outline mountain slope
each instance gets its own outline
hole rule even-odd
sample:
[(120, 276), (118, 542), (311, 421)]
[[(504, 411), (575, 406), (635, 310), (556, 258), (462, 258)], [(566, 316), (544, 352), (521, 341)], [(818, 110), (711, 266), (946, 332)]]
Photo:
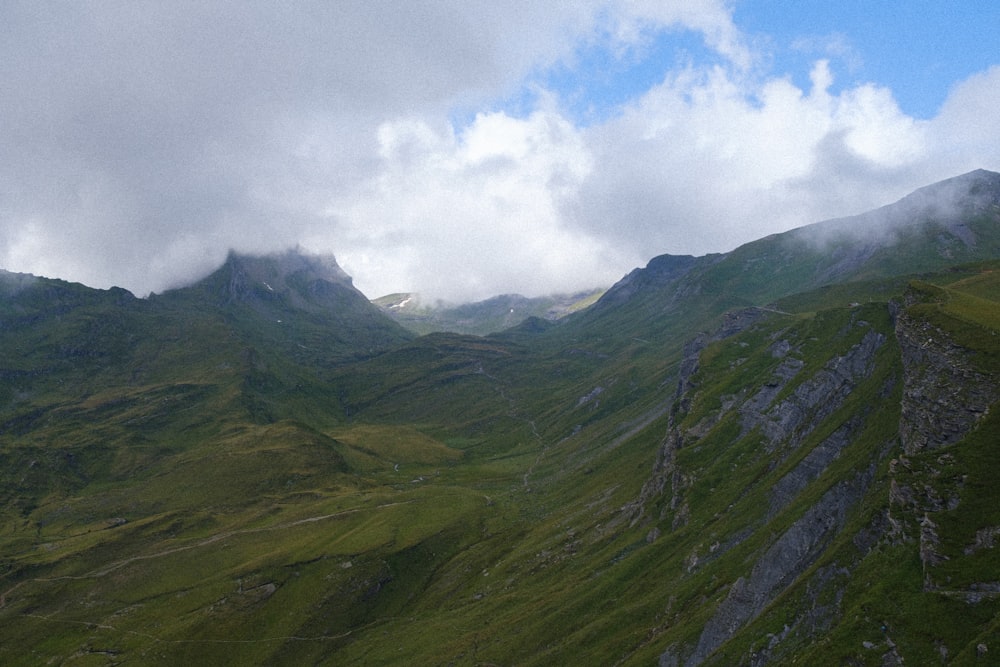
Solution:
[[(662, 664), (982, 664), (999, 643), (997, 473), (1000, 301), (997, 175), (974, 172), (869, 215), (769, 237), (726, 254), (699, 258), (662, 256), (629, 275), (591, 308), (553, 324), (534, 321), (487, 338), (442, 333), (413, 339), (363, 298), (331, 260), (292, 253), (260, 258), (231, 256), (221, 269), (196, 285), (147, 299), (27, 276), (0, 274), (0, 498), (0, 659), (6, 664)], [(846, 228), (884, 225), (875, 242)]]
[[(921, 189), (898, 202), (859, 216), (818, 223), (749, 243), (729, 253), (696, 258), (663, 256), (653, 259), (645, 269), (634, 271), (610, 289), (595, 307), (580, 317), (598, 319), (604, 309), (626, 304), (629, 309), (655, 308), (662, 314), (683, 310), (686, 316), (707, 308), (717, 312), (735, 307), (766, 304), (781, 297), (835, 283), (868, 280), (940, 270), (946, 266), (994, 258), (1000, 251), (1000, 174), (979, 170)], [(638, 289), (640, 298), (631, 298)]]

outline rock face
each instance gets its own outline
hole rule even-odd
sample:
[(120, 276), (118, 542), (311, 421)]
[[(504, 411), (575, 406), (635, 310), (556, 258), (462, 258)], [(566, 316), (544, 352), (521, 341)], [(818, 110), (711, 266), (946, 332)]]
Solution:
[[(678, 510), (681, 501), (679, 491), (682, 480), (675, 462), (676, 452), (688, 436), (682, 433), (676, 423), (677, 417), (688, 409), (696, 387), (692, 382), (692, 378), (699, 368), (699, 357), (703, 349), (712, 342), (726, 339), (744, 331), (769, 314), (762, 308), (749, 308), (727, 313), (719, 327), (711, 334), (703, 333), (688, 342), (684, 347), (674, 399), (675, 405), (669, 416), (667, 433), (659, 449), (657, 461), (652, 476), (645, 483), (639, 497), (623, 509), (633, 525), (643, 517), (646, 504), (662, 494), (669, 483), (674, 492), (668, 507), (670, 511)], [(675, 521), (675, 527), (685, 519), (682, 512)]]
[(768, 519), (773, 518), (782, 510), (791, 503), (793, 499), (811, 483), (820, 477), (827, 468), (840, 454), (841, 450), (850, 443), (861, 427), (863, 418), (859, 416), (846, 422), (810, 451), (794, 469), (782, 477), (771, 489)]
[[(741, 403), (735, 402), (730, 409), (738, 414), (741, 439), (759, 432), (763, 451), (778, 465), (795, 451), (811, 433), (839, 409), (858, 384), (870, 376), (874, 368), (876, 352), (887, 342), (884, 335), (862, 321), (854, 325), (867, 328), (861, 340), (843, 353), (834, 356), (818, 370), (803, 379), (805, 362), (793, 354), (795, 346), (783, 338), (771, 346), (771, 356), (781, 359), (766, 383)], [(828, 542), (843, 528), (849, 513), (870, 486), (875, 470), (872, 466), (833, 486), (758, 556), (747, 575), (736, 580), (704, 628), (693, 651), (684, 660), (683, 665), (698, 665), (760, 613), (819, 557)], [(840, 425), (772, 487), (765, 525), (781, 513), (800, 493), (821, 476), (862, 427), (867, 416), (860, 414)], [(673, 480), (674, 496), (670, 507), (677, 507), (677, 480), (683, 476), (676, 463), (676, 447), (684, 439), (679, 433), (670, 432), (664, 445), (663, 472), (669, 471)], [(683, 381), (678, 390), (686, 390)]]
[[(676, 452), (682, 446), (690, 445), (732, 410), (739, 414), (741, 428), (740, 439), (757, 430), (764, 437), (766, 452), (775, 455), (775, 463), (784, 459), (820, 424), (840, 407), (856, 386), (872, 373), (876, 353), (886, 341), (885, 335), (869, 328), (860, 341), (843, 354), (834, 357), (821, 369), (806, 379), (798, 377), (804, 366), (803, 360), (791, 355), (792, 346), (787, 340), (779, 340), (771, 347), (771, 354), (782, 359), (767, 382), (748, 398), (731, 400), (707, 422), (684, 431), (676, 423), (690, 405), (696, 387), (691, 381), (699, 366), (699, 354), (709, 343), (727, 339), (749, 328), (769, 314), (764, 309), (755, 308), (732, 312), (712, 335), (704, 334), (694, 339), (686, 346), (680, 368), (674, 408), (654, 471), (636, 502), (627, 506), (633, 525), (644, 514), (644, 506), (665, 490), (669, 483), (674, 492), (668, 508), (675, 511), (682, 503), (678, 492), (682, 476), (676, 465)], [(821, 445), (813, 450), (802, 463), (775, 487), (771, 512), (776, 512), (811, 480), (818, 477), (860, 425), (860, 421), (842, 426)], [(792, 379), (799, 381), (797, 387), (785, 399), (777, 400)]]
[[(968, 473), (948, 472), (955, 466), (956, 456), (951, 446), (960, 442), (979, 425), (1000, 398), (1000, 388), (997, 377), (976, 364), (973, 352), (960, 345), (942, 329), (897, 306), (895, 329), (903, 363), (903, 385), (899, 431), (902, 454), (891, 462), (890, 507), (893, 539), (917, 543), (924, 576), (923, 588), (975, 603), (985, 596), (995, 595), (1000, 586), (996, 581), (961, 581), (949, 575), (938, 576), (936, 568), (951, 559), (953, 569), (980, 551), (993, 549), (995, 536), (1000, 532), (995, 526), (987, 525), (977, 529), (964, 550), (946, 555), (941, 544), (941, 524), (954, 523), (953, 512), (960, 507)], [(906, 300), (910, 305), (918, 299), (910, 293)], [(981, 524), (989, 517), (975, 517)]]
[(774, 381), (766, 385), (740, 408), (744, 435), (755, 428), (759, 428), (767, 441), (767, 451), (774, 451), (782, 447), (795, 447), (818, 425), (841, 406), (860, 380), (868, 376), (873, 369), (875, 352), (885, 343), (885, 336), (870, 329), (861, 341), (844, 354), (831, 359), (821, 370), (800, 384), (789, 397), (775, 404), (772, 403), (786, 383), (796, 376), (803, 366), (803, 361), (790, 357), (785, 359), (775, 372)]
[(971, 352), (955, 344), (943, 331), (924, 320), (918, 320), (901, 311), (896, 318), (895, 332), (902, 352), (904, 375), (904, 386), (900, 432), (903, 448), (907, 454), (943, 447), (957, 441), (987, 413), (991, 404), (1000, 399), (1000, 385), (995, 378), (975, 368), (970, 359)]
[(686, 666), (698, 665), (751, 619), (760, 614), (779, 592), (790, 585), (822, 552), (824, 545), (843, 528), (850, 510), (863, 495), (874, 475), (873, 467), (852, 480), (839, 483), (828, 491), (757, 559), (748, 576), (737, 579), (714, 615), (705, 626), (694, 651), (685, 662)]
[[(967, 575), (953, 576), (961, 559), (983, 558), (1000, 544), (1000, 528), (992, 515), (974, 519), (970, 527), (958, 524), (956, 509), (963, 505), (969, 477), (952, 445), (963, 442), (1000, 400), (1000, 383), (989, 365), (924, 316), (926, 299), (912, 292), (904, 303), (889, 304), (876, 325), (852, 316), (845, 328), (856, 342), (845, 349), (831, 349), (824, 364), (803, 352), (808, 342), (748, 314), (733, 314), (713, 334), (702, 334), (688, 343), (680, 366), (674, 406), (654, 469), (635, 502), (623, 508), (633, 522), (656, 523), (651, 508), (660, 507), (659, 521), (670, 520), (670, 530), (706, 533), (713, 542), (707, 554), (697, 546), (686, 561), (689, 575), (743, 543), (761, 545), (725, 569), (735, 578), (712, 583), (704, 595), (712, 609), (697, 636), (673, 643), (660, 656), (660, 665), (732, 664), (731, 639), (747, 640), (746, 632), (781, 599), (800, 596), (781, 633), (755, 636), (741, 662), (761, 666), (793, 656), (795, 642), (812, 643), (837, 616), (847, 583), (878, 545), (907, 545), (921, 562), (924, 592), (976, 604), (1000, 595), (1000, 582), (982, 578), (982, 567), (970, 564)], [(692, 468), (688, 461), (704, 462), (705, 456), (684, 455), (704, 447), (739, 449), (764, 462), (743, 495), (753, 495), (756, 479), (767, 479), (755, 496), (766, 498), (766, 509), (734, 534), (720, 534), (711, 519), (696, 521), (694, 493), (706, 468)], [(702, 383), (710, 381), (731, 391), (735, 382), (721, 382), (701, 369), (713, 358), (734, 359), (727, 371), (736, 379), (743, 362), (767, 369), (755, 385), (707, 400)], [(833, 562), (825, 553), (872, 500), (888, 507), (849, 537), (852, 547)], [(902, 664), (903, 655), (886, 633), (884, 642), (867, 641), (864, 650), (882, 652), (883, 664)], [(847, 403), (863, 386), (872, 401)], [(757, 350), (725, 352), (751, 346), (756, 340)], [(894, 451), (886, 474), (882, 463)], [(713, 373), (728, 372), (716, 362)], [(956, 530), (967, 531), (956, 544)]]
[(294, 296), (299, 301), (322, 296), (332, 291), (355, 292), (351, 277), (343, 271), (332, 255), (307, 255), (295, 249), (280, 253), (263, 256), (248, 256), (231, 253), (223, 267), (207, 280), (222, 302), (246, 302), (265, 301), (281, 296)]
[[(887, 335), (869, 322), (853, 319), (843, 332), (859, 341), (839, 353), (834, 352), (824, 364), (809, 371), (800, 349), (801, 342), (773, 336), (766, 353), (777, 361), (763, 385), (721, 399), (718, 410), (686, 429), (683, 423), (698, 394), (701, 357), (709, 345), (737, 337), (773, 315), (761, 308), (730, 313), (715, 332), (698, 336), (687, 345), (680, 365), (674, 405), (654, 469), (636, 501), (623, 508), (633, 523), (658, 520), (648, 508), (660, 506), (659, 520), (671, 518), (670, 528), (676, 531), (687, 524), (691, 512), (686, 495), (697, 472), (685, 469), (680, 457), (685, 449), (698, 450), (700, 441), (727, 419), (736, 426), (735, 441), (759, 439), (758, 452), (770, 461), (772, 470), (794, 455), (800, 460), (777, 479), (768, 492), (768, 508), (761, 521), (734, 535), (722, 536), (710, 547), (707, 559), (716, 559), (754, 534), (769, 533), (771, 523), (819, 479), (865, 428), (874, 408), (853, 412), (851, 417), (831, 427), (829, 422), (860, 384), (870, 381), (878, 354), (888, 341)], [(699, 665), (761, 613), (815, 563), (831, 541), (844, 529), (848, 517), (871, 486), (884, 448), (850, 477), (830, 486), (810, 506), (759, 550), (745, 574), (733, 582), (702, 630), (694, 646), (673, 646), (661, 656), (660, 665)], [(833, 610), (814, 608), (801, 623), (817, 628)], [(830, 432), (803, 455), (795, 454), (820, 426)], [(703, 564), (695, 554), (689, 560), (689, 573)], [(834, 586), (824, 581), (816, 586)]]

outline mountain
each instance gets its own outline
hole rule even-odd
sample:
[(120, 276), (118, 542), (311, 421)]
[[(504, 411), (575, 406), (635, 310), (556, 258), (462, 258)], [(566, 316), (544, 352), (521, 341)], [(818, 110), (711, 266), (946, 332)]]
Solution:
[(387, 295), (373, 300), (391, 318), (414, 333), (421, 334), (444, 332), (478, 335), (486, 335), (516, 326), (530, 318), (539, 318), (552, 321), (586, 308), (602, 295), (603, 288), (576, 293), (530, 298), (515, 294), (502, 295), (478, 302), (455, 305), (438, 304), (426, 305), (421, 301), (419, 295), (407, 293)]
[(351, 278), (341, 269), (332, 255), (308, 255), (295, 249), (262, 257), (241, 256), (232, 252), (222, 267), (193, 286), (164, 294), (152, 299), (169, 307), (218, 311), (231, 321), (242, 323), (251, 336), (259, 336), (276, 345), (294, 344), (303, 350), (314, 349), (321, 357), (354, 358), (385, 350), (413, 336), (386, 316), (353, 286)]
[[(603, 309), (629, 301), (632, 308), (644, 307), (647, 301), (658, 301), (668, 308), (690, 309), (690, 300), (712, 305), (712, 311), (747, 305), (760, 305), (794, 292), (803, 292), (829, 284), (878, 279), (938, 270), (953, 264), (995, 258), (1000, 252), (1000, 174), (979, 170), (920, 189), (895, 203), (862, 215), (813, 224), (746, 244), (729, 253), (698, 257), (661, 256), (653, 259), (645, 269), (636, 269), (613, 287), (587, 316), (596, 317)], [(643, 292), (637, 299), (631, 298), (636, 291)]]
[(996, 485), (1000, 430), (1000, 175), (975, 172), (927, 188), (876, 212), (773, 235), (717, 256), (656, 258), (627, 276), (587, 309), (552, 322), (536, 318), (490, 336), (408, 333), (357, 292), (332, 260), (292, 252), (266, 257), (231, 256), (219, 270), (194, 285), (148, 298), (19, 274), (0, 273), (0, 655), (3, 664), (616, 664), (620, 665), (987, 664), (1000, 648), (1000, 500)]

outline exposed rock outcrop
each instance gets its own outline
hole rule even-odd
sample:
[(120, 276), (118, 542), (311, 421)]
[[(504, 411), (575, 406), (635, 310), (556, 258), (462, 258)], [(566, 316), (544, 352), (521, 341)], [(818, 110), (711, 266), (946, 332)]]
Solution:
[[(767, 351), (779, 361), (771, 370), (769, 380), (754, 391), (721, 398), (721, 406), (707, 423), (685, 430), (678, 425), (692, 403), (700, 356), (708, 344), (746, 330), (749, 325), (698, 337), (686, 348), (679, 374), (674, 414), (663, 442), (656, 469), (632, 509), (637, 520), (641, 515), (641, 505), (669, 493), (662, 503), (664, 513), (674, 512), (674, 530), (686, 507), (685, 492), (690, 483), (678, 462), (680, 447), (696, 446), (699, 439), (713, 429), (726, 415), (738, 421), (737, 441), (760, 433), (761, 451), (767, 455), (773, 469), (794, 452), (841, 407), (856, 388), (873, 376), (877, 355), (889, 339), (868, 321), (854, 320), (845, 333), (860, 327), (864, 330), (858, 341), (804, 376), (807, 366), (795, 342), (775, 336)], [(849, 517), (876, 477), (877, 461), (889, 451), (888, 443), (850, 477), (830, 486), (788, 526), (759, 551), (746, 572), (733, 583), (692, 646), (675, 645), (661, 655), (660, 665), (700, 665), (759, 615), (810, 568), (847, 523)], [(731, 534), (718, 541), (712, 558), (719, 557), (754, 532), (766, 528), (824, 473), (865, 428), (873, 409), (863, 409), (835, 427), (771, 487), (766, 514), (737, 540)], [(815, 608), (809, 618), (793, 619), (804, 633), (829, 621), (836, 608)], [(834, 587), (833, 598), (843, 593)]]
[(768, 519), (772, 518), (793, 501), (796, 496), (812, 482), (819, 478), (826, 469), (840, 454), (841, 450), (850, 443), (864, 422), (860, 417), (844, 423), (818, 445), (812, 449), (794, 469), (782, 477), (771, 489)]
[[(727, 313), (718, 327), (712, 334), (702, 332), (685, 345), (679, 368), (673, 408), (668, 416), (668, 427), (659, 451), (652, 475), (645, 483), (638, 498), (623, 508), (624, 513), (634, 526), (644, 515), (646, 503), (664, 493), (669, 482), (672, 492), (672, 496), (667, 509), (675, 512), (681, 505), (680, 489), (682, 481), (680, 472), (676, 465), (676, 453), (685, 439), (676, 423), (676, 418), (688, 411), (693, 393), (696, 387), (691, 380), (698, 370), (700, 354), (710, 343), (728, 338), (742, 332), (768, 316), (768, 311), (761, 308), (747, 308)], [(674, 529), (686, 522), (686, 512), (679, 512), (674, 521)]]
[(913, 318), (904, 311), (896, 316), (895, 331), (900, 345), (904, 370), (901, 420), (899, 429), (904, 451), (908, 454), (943, 447), (958, 441), (988, 412), (990, 406), (1000, 399), (1000, 384), (996, 378), (976, 368), (970, 358), (971, 352), (958, 345), (944, 332), (925, 320)]
[(688, 667), (698, 665), (749, 621), (759, 615), (780, 591), (788, 587), (821, 554), (826, 543), (843, 528), (850, 510), (863, 495), (874, 477), (874, 466), (853, 478), (839, 483), (831, 488), (813, 505), (756, 560), (748, 576), (739, 578), (731, 587), (728, 595), (705, 626), (694, 650), (684, 663)]
[(795, 447), (821, 422), (840, 407), (861, 379), (869, 376), (873, 369), (875, 354), (885, 341), (885, 336), (870, 328), (859, 343), (851, 347), (845, 354), (835, 357), (818, 372), (798, 385), (791, 395), (773, 406), (773, 402), (787, 383), (796, 375), (803, 365), (802, 361), (788, 356), (776, 370), (773, 381), (763, 387), (740, 408), (743, 435), (759, 426), (767, 442), (767, 451), (774, 451), (780, 447)]
[[(676, 511), (683, 503), (680, 493), (683, 477), (676, 464), (676, 451), (689, 440), (696, 440), (732, 409), (739, 410), (742, 438), (757, 428), (764, 437), (767, 452), (782, 451), (775, 464), (797, 447), (824, 420), (839, 408), (857, 385), (872, 373), (877, 353), (887, 338), (862, 321), (856, 325), (870, 327), (860, 341), (844, 353), (833, 358), (820, 370), (800, 383), (786, 398), (775, 403), (787, 385), (798, 376), (805, 364), (801, 359), (790, 355), (791, 344), (784, 340), (777, 341), (771, 348), (772, 355), (783, 359), (772, 372), (771, 380), (742, 402), (736, 396), (723, 402), (723, 407), (709, 421), (684, 432), (677, 423), (689, 408), (696, 387), (692, 380), (698, 370), (700, 354), (709, 343), (731, 337), (749, 328), (768, 314), (764, 309), (752, 308), (730, 313), (713, 335), (701, 334), (687, 344), (679, 370), (675, 401), (653, 473), (636, 500), (624, 508), (633, 525), (644, 515), (645, 505), (665, 492), (669, 484), (672, 496), (665, 510)], [(860, 424), (845, 425), (813, 451), (801, 465), (776, 487), (772, 508), (774, 514), (811, 480), (816, 478), (834, 458)]]

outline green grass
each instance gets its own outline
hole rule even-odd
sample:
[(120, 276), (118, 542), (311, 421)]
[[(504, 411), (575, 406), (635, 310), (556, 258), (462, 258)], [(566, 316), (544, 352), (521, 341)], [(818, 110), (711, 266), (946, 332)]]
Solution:
[[(938, 590), (924, 590), (925, 577), (959, 592), (995, 580), (1000, 546), (965, 552), (981, 531), (1000, 525), (994, 480), (998, 422), (995, 411), (962, 441), (944, 451), (912, 456), (905, 473), (895, 466), (903, 375), (888, 302), (908, 290), (921, 299), (908, 309), (966, 348), (979, 371), (996, 373), (999, 287), (989, 264), (920, 277), (910, 288), (903, 278), (838, 284), (792, 295), (787, 283), (805, 279), (808, 261), (784, 265), (778, 283), (770, 270), (789, 249), (767, 242), (761, 262), (748, 250), (716, 265), (695, 268), (708, 297), (686, 310), (654, 289), (613, 310), (598, 307), (548, 328), (515, 330), (487, 338), (441, 334), (399, 341), (375, 351), (324, 331), (332, 322), (307, 318), (258, 326), (252, 311), (235, 307), (219, 315), (204, 294), (188, 293), (117, 306), (122, 297), (59, 284), (60, 318), (44, 312), (49, 300), (2, 303), (1, 316), (21, 323), (0, 336), (6, 376), (0, 414), (0, 661), (10, 665), (71, 664), (653, 664), (671, 647), (683, 660), (736, 582), (833, 487), (862, 473), (872, 480), (846, 514), (845, 524), (711, 659), (717, 664), (747, 664), (751, 651), (771, 650), (774, 663), (880, 664), (889, 636), (909, 664), (935, 664), (944, 645), (955, 662), (973, 664), (976, 643), (997, 637), (998, 600), (990, 596), (975, 604)], [(886, 336), (870, 371), (836, 409), (809, 423), (797, 440), (768, 451), (758, 430), (743, 433), (737, 405), (775, 379), (774, 343), (785, 340), (802, 366), (775, 397), (781, 402), (872, 331)], [(690, 401), (676, 402), (677, 371), (685, 345), (698, 331), (714, 331), (728, 306), (766, 303), (779, 297), (778, 307), (747, 329), (703, 348)], [(888, 504), (893, 483), (925, 486), (960, 503), (934, 515), (946, 560), (927, 571), (920, 562), (913, 511)], [(772, 515), (772, 489), (844, 424), (854, 424), (850, 442)], [(686, 436), (662, 495), (649, 492), (641, 520), (630, 522), (671, 423)], [(273, 316), (277, 300), (256, 306)]]

